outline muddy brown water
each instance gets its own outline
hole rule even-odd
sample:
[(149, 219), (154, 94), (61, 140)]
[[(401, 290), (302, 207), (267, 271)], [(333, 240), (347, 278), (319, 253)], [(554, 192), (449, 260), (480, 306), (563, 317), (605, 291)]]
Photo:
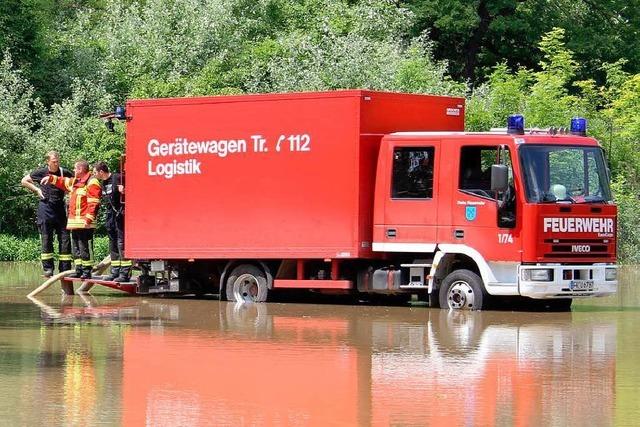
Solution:
[(0, 424), (22, 426), (148, 425), (153, 426), (238, 425), (354, 426), (383, 425), (482, 426), (486, 425), (583, 426), (640, 425), (640, 322), (639, 268), (623, 268), (620, 289), (615, 297), (579, 301), (570, 313), (485, 312), (455, 313), (418, 306), (374, 306), (301, 303), (242, 305), (211, 300), (124, 297), (105, 289), (95, 289), (92, 296), (61, 297), (58, 285), (32, 301), (24, 296), (42, 282), (37, 265), (2, 263), (0, 267)]

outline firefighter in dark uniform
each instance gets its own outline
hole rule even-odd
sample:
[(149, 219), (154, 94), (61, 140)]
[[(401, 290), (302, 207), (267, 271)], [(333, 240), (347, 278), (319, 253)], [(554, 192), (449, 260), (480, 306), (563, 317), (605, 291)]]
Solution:
[[(51, 277), (54, 273), (54, 254), (53, 243), (55, 234), (58, 240), (59, 256), (59, 272), (70, 270), (72, 261), (70, 232), (67, 228), (67, 216), (64, 198), (65, 192), (52, 185), (40, 185), (42, 178), (49, 175), (54, 175), (62, 177), (73, 177), (73, 172), (59, 166), (59, 153), (50, 150), (46, 157), (47, 166), (36, 169), (22, 179), (21, 184), (39, 196), (37, 215), (37, 223), (42, 245), (41, 259), (44, 277)], [(36, 186), (34, 182), (40, 184)]]
[(105, 226), (109, 237), (109, 241), (111, 260), (111, 274), (104, 279), (111, 280), (118, 282), (129, 282), (131, 275), (132, 261), (124, 258), (124, 204), (122, 198), (124, 192), (124, 188), (121, 174), (117, 173), (111, 173), (108, 166), (105, 162), (97, 162), (94, 167), (94, 175), (102, 181), (103, 192), (102, 190), (103, 199), (106, 203), (106, 219)]

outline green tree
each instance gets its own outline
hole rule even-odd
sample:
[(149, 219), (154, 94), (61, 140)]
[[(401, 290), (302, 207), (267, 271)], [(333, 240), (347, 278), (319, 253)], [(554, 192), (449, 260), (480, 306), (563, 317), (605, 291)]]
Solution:
[(504, 126), (507, 115), (517, 113), (524, 113), (527, 127), (567, 127), (571, 117), (578, 114), (585, 115), (594, 114), (600, 100), (596, 99), (596, 104), (584, 103), (582, 97), (571, 95), (569, 89), (578, 83), (577, 89), (589, 90), (591, 86), (583, 82), (574, 81), (578, 64), (573, 58), (573, 53), (566, 48), (564, 41), (564, 30), (557, 28), (544, 35), (538, 45), (542, 59), (539, 65), (541, 71), (533, 71), (524, 67), (513, 73), (504, 63), (495, 67), (487, 82), (473, 91), (467, 110), (467, 127), (472, 130), (484, 130), (493, 126)]
[(23, 233), (35, 230), (34, 223), (29, 220), (35, 216), (31, 212), (33, 204), (36, 199), (21, 189), (19, 184), (22, 177), (36, 164), (38, 157), (32, 145), (32, 131), (39, 125), (39, 121), (44, 111), (39, 101), (34, 98), (34, 90), (20, 71), (14, 68), (11, 57), (7, 52), (0, 63), (0, 108), (3, 112), (0, 116), (0, 192), (3, 196), (0, 200), (0, 209), (3, 213), (0, 219), (0, 232), (6, 232)]
[(121, 102), (127, 97), (157, 97), (227, 93), (261, 92), (362, 87), (441, 93), (462, 93), (465, 87), (446, 77), (446, 64), (432, 60), (430, 42), (421, 37), (405, 40), (413, 17), (409, 11), (382, 0), (356, 2), (321, 0), (307, 0), (300, 2), (277, 0), (246, 1), (196, 0), (149, 1), (126, 3), (106, 1), (105, 12), (83, 9), (60, 40), (59, 50), (75, 51), (76, 60), (67, 67), (67, 74), (77, 80), (101, 80), (107, 92)]
[(503, 62), (514, 68), (521, 66), (533, 69), (541, 59), (541, 53), (530, 50), (543, 35), (555, 27), (565, 28), (567, 32), (566, 46), (576, 54), (576, 59), (585, 66), (580, 72), (581, 78), (597, 77), (597, 81), (603, 81), (605, 75), (596, 72), (601, 63), (607, 62), (612, 63), (623, 57), (629, 59), (629, 67), (633, 70), (640, 70), (640, 39), (636, 36), (640, 22), (640, 2), (636, 0), (612, 0), (605, 2), (589, 0), (453, 0), (449, 1), (429, 0), (406, 0), (405, 4), (417, 15), (416, 33), (427, 31), (434, 41), (436, 58), (449, 60), (454, 78), (466, 78), (475, 84), (492, 71), (492, 67)]

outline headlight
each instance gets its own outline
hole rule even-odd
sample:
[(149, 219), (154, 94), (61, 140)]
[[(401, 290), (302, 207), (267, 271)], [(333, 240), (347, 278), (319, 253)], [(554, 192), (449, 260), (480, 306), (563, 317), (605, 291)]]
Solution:
[(553, 269), (523, 269), (522, 272), (522, 279), (525, 281), (553, 281)]
[(605, 271), (605, 280), (608, 281), (615, 281), (617, 278), (617, 268), (606, 268)]

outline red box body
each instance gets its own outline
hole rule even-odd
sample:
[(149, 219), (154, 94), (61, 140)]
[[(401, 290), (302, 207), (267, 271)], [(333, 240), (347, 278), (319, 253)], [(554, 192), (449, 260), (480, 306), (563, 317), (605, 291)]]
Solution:
[[(374, 187), (379, 143), (384, 134), (399, 131), (462, 131), (464, 126), (464, 99), (458, 98), (354, 90), (333, 92), (211, 97), (128, 101), (127, 108), (126, 163), (126, 257), (138, 259), (295, 258), (362, 258), (371, 256)], [(168, 177), (173, 169), (179, 171), (186, 172)]]

